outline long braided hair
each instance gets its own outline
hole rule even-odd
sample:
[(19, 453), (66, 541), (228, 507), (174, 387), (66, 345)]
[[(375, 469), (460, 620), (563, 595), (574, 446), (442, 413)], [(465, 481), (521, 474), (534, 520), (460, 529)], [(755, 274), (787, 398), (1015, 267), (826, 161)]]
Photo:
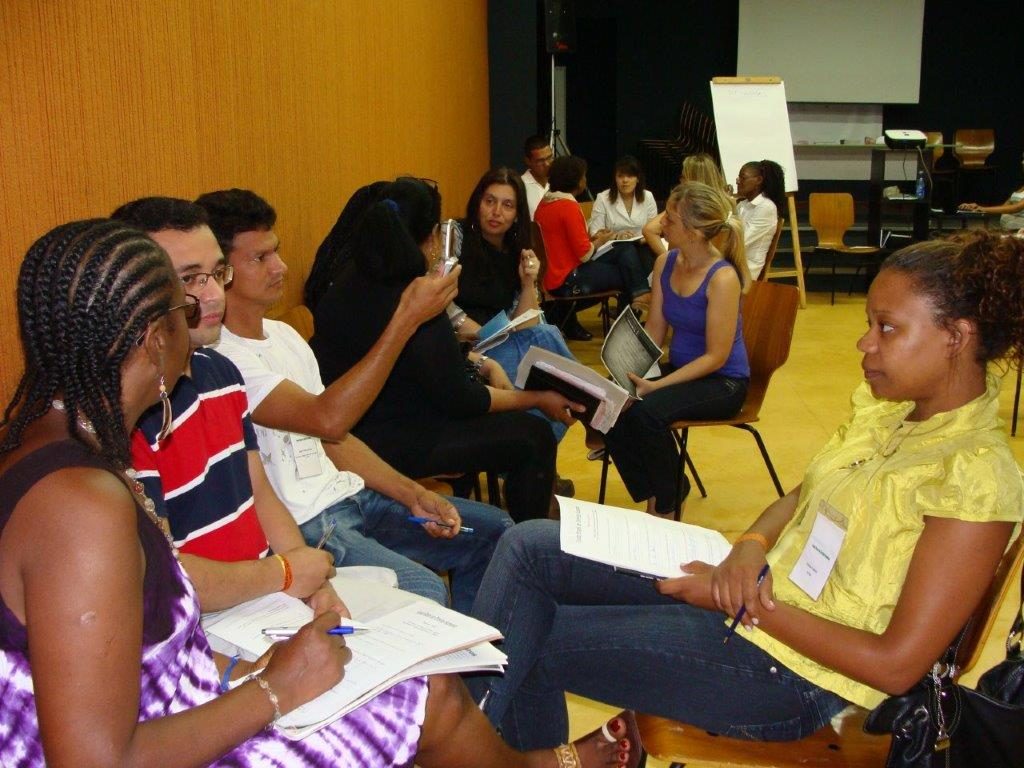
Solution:
[(109, 219), (95, 219), (68, 223), (51, 230), (30, 247), (20, 269), (17, 293), (20, 332), (25, 358), (24, 373), (0, 423), (0, 455), (19, 447), (25, 428), (49, 411), (53, 399), (59, 395), (64, 401), (68, 430), (71, 436), (92, 450), (77, 422), (80, 417), (92, 422), (100, 455), (120, 468), (129, 464), (129, 425), (124, 423), (121, 398), (121, 367), (151, 321), (169, 310), (177, 277), (165, 252), (144, 233)]

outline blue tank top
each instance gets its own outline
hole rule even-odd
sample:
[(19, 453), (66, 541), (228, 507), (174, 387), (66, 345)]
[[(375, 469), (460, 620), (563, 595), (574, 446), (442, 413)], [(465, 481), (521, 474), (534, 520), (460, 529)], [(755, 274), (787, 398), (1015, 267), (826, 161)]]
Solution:
[[(704, 353), (706, 349), (707, 297), (707, 287), (713, 275), (723, 267), (732, 268), (728, 261), (719, 260), (710, 267), (699, 287), (689, 296), (680, 296), (671, 287), (670, 278), (679, 254), (678, 250), (673, 250), (668, 255), (665, 267), (661, 274), (663, 301), (662, 311), (667, 322), (674, 330), (669, 352), (669, 359), (672, 365), (677, 368), (684, 366)], [(742, 332), (742, 314), (737, 318), (737, 324), (729, 357), (716, 374), (736, 378), (749, 378), (750, 370)]]

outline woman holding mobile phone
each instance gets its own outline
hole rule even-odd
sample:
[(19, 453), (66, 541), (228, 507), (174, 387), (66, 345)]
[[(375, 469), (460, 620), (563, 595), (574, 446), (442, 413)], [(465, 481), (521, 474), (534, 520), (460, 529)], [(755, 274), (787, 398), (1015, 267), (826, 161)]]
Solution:
[[(579, 407), (552, 391), (518, 391), (511, 388), (501, 367), (486, 358), (477, 364), (478, 372), (488, 378), (488, 385), (467, 375), (465, 360), (445, 312), (423, 323), (406, 344), (379, 395), (352, 431), (391, 466), (412, 477), (492, 471), (505, 474), (505, 493), (509, 514), (516, 520), (547, 516), (554, 481), (556, 442), (548, 425), (523, 411), (538, 407), (548, 418), (569, 423)], [(315, 310), (316, 333), (310, 341), (326, 383), (333, 381), (366, 355), (388, 323), (404, 288), (441, 257), (440, 195), (435, 187), (419, 179), (401, 178), (382, 187), (378, 199), (364, 211), (351, 240), (352, 254)]]

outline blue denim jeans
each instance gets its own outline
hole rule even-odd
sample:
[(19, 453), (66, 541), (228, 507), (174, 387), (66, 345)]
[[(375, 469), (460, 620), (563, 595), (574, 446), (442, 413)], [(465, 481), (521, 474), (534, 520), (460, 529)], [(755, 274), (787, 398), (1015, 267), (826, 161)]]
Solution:
[(501, 539), (481, 586), (471, 614), (501, 630), (509, 664), (504, 676), (483, 676), (467, 681), (477, 701), (489, 690), (485, 713), (502, 732), (506, 741), (517, 749), (547, 748), (564, 741), (569, 733), (563, 692), (569, 691), (616, 706), (677, 719), (719, 734), (759, 740), (793, 740), (815, 731), (848, 703), (794, 673), (738, 634), (727, 644), (722, 644), (727, 628), (723, 614), (686, 605), (657, 593), (651, 581), (616, 572), (610, 567), (561, 553), (558, 522), (534, 520), (519, 524)]
[(461, 534), (451, 539), (432, 538), (420, 525), (408, 521), (409, 509), (397, 501), (369, 489), (365, 489), (330, 506), (299, 527), (304, 539), (311, 546), (317, 545), (330, 519), (338, 522), (325, 547), (334, 557), (336, 566), (369, 565), (388, 567), (397, 573), (400, 588), (420, 595), (448, 606), (448, 592), (442, 580), (434, 571), (448, 571), (451, 583), (451, 606), (465, 614), (470, 608), (499, 537), (514, 524), (505, 512), (497, 508), (460, 498), (448, 498), (458, 511), (464, 524), (475, 529), (473, 534)]
[[(575, 359), (567, 346), (561, 333), (556, 326), (545, 323), (539, 324), (511, 333), (506, 341), (486, 352), (486, 355), (496, 361), (503, 369), (511, 381), (515, 381), (517, 370), (520, 362), (533, 345), (570, 359)], [(550, 424), (556, 441), (561, 441), (568, 428), (560, 422), (548, 419), (539, 409), (532, 409), (528, 412), (545, 420)]]

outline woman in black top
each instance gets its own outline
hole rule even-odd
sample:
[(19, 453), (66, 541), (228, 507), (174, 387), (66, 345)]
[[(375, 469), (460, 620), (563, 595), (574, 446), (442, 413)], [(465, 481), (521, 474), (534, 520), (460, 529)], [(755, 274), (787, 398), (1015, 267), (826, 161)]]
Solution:
[[(540, 262), (531, 247), (530, 219), (525, 190), (519, 174), (509, 168), (499, 167), (484, 173), (468, 199), (465, 218), (458, 221), (461, 234), (459, 292), (457, 299), (449, 307), (448, 315), (460, 339), (478, 340), (480, 328), (500, 312), (513, 319), (531, 310), (540, 310), (537, 283)], [(500, 365), (510, 379), (514, 381), (519, 364), (531, 346), (536, 346), (570, 359), (574, 359), (558, 327), (539, 320), (532, 320), (519, 327), (500, 344), (486, 350), (486, 355)], [(567, 430), (561, 421), (551, 419), (550, 424), (557, 440), (561, 440)]]
[[(506, 473), (506, 499), (510, 515), (517, 520), (547, 516), (555, 469), (556, 444), (550, 429), (542, 421), (519, 411), (538, 407), (548, 418), (570, 421), (572, 404), (556, 392), (518, 391), (485, 385), (468, 375), (463, 354), (446, 315), (442, 313), (424, 323), (409, 340), (377, 398), (352, 432), (395, 468), (411, 477), (460, 472), (496, 471)], [(315, 309), (316, 334), (310, 341), (327, 384), (365, 356), (384, 329), (408, 283), (423, 273), (439, 251), (440, 194), (422, 180), (401, 178), (381, 189), (380, 199), (368, 207), (357, 226), (352, 242), (352, 255)]]

